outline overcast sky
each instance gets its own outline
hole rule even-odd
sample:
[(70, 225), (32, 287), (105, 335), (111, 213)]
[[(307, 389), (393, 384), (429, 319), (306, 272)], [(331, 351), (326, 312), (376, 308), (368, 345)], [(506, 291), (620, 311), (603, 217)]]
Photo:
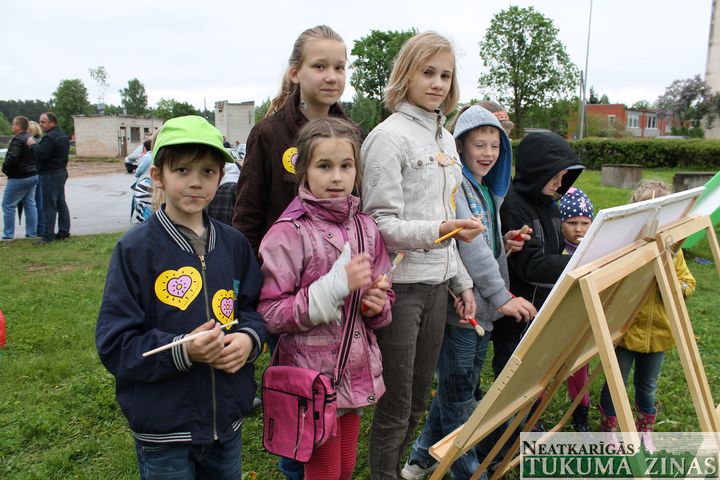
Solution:
[[(476, 82), (483, 69), (478, 46), (494, 14), (513, 5), (533, 7), (552, 20), (573, 62), (582, 70), (585, 64), (590, 0), (474, 1), (406, 0), (295, 0), (238, 1), (210, 0), (136, 1), (75, 0), (64, 2), (55, 0), (23, 1), (1, 0), (0, 99), (49, 99), (61, 80), (79, 78), (86, 84), (93, 104), (101, 92), (88, 73), (89, 67), (106, 66), (110, 85), (105, 95), (107, 103), (120, 104), (119, 91), (135, 76), (145, 85), (151, 106), (161, 98), (173, 98), (211, 109), (217, 100), (260, 102), (276, 93), (293, 44), (300, 31), (325, 22), (345, 39), (349, 52), (354, 41), (374, 30), (434, 30), (451, 38), (457, 49), (461, 102), (480, 97)], [(631, 104), (640, 100), (654, 101), (672, 81), (705, 73), (712, 0), (594, 0), (590, 41), (588, 81), (599, 94), (607, 94), (612, 102)], [(350, 100), (354, 93), (349, 83), (351, 69), (343, 100)]]

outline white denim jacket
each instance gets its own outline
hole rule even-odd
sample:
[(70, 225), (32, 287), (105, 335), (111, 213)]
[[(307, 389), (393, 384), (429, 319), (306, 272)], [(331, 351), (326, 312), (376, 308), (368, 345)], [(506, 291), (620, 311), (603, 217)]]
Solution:
[(472, 281), (459, 258), (455, 240), (448, 240), (438, 245), (433, 242), (439, 235), (440, 224), (444, 221), (456, 219), (455, 199), (462, 180), (462, 172), (453, 136), (442, 127), (445, 117), (439, 113), (430, 112), (403, 102), (395, 112), (371, 132), (362, 145), (361, 155), (364, 174), (362, 188), (363, 210), (375, 218), (389, 252), (406, 251), (406, 258), (394, 271), (393, 282), (439, 284), (451, 278), (451, 288), (458, 293), (472, 287)]

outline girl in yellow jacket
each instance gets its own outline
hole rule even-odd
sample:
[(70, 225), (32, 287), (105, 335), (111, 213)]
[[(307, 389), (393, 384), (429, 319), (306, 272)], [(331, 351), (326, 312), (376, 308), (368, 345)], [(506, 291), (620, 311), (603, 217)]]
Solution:
[[(637, 412), (636, 425), (638, 432), (652, 432), (655, 422), (658, 410), (655, 400), (658, 379), (665, 352), (675, 345), (659, 289), (656, 285), (654, 290), (621, 340), (615, 351), (625, 384), (627, 384), (629, 372), (634, 361), (635, 365), (634, 381), (635, 391), (635, 401)], [(601, 429), (606, 432), (618, 430), (618, 421), (606, 382), (600, 395)], [(685, 298), (695, 291), (696, 282), (685, 262), (682, 250), (679, 250), (674, 258), (674, 265)], [(633, 194), (632, 201), (637, 202), (670, 194), (666, 185), (659, 181), (650, 180), (641, 183)]]

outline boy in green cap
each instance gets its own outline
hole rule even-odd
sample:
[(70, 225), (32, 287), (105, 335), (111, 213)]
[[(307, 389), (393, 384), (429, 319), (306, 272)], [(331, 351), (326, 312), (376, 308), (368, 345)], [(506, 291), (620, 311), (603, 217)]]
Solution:
[[(116, 378), (116, 396), (134, 436), (141, 478), (195, 478), (238, 479), (241, 475), (241, 427), (244, 415), (251, 410), (255, 389), (253, 362), (261, 350), (265, 337), (264, 323), (255, 308), (262, 281), (261, 272), (247, 240), (240, 232), (208, 217), (204, 210), (217, 191), (224, 163), (233, 161), (223, 146), (221, 133), (200, 116), (187, 116), (168, 120), (159, 132), (154, 144), (151, 174), (155, 187), (164, 190), (166, 203), (147, 221), (134, 228), (118, 241), (111, 260), (96, 329), (96, 345), (101, 361)], [(144, 353), (192, 334), (206, 332), (193, 340), (148, 356)]]

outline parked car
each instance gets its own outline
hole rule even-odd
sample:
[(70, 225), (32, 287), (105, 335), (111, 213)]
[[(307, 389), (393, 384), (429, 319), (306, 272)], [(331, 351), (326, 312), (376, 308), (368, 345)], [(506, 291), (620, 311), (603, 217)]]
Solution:
[(124, 163), (127, 173), (133, 173), (137, 167), (143, 152), (143, 146), (141, 143), (138, 147), (125, 157)]

